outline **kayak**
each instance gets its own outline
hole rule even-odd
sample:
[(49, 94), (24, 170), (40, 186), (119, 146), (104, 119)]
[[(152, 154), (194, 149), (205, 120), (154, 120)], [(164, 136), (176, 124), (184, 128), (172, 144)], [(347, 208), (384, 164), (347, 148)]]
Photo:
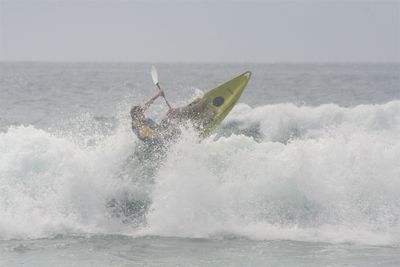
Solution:
[(207, 92), (200, 100), (198, 99), (189, 104), (188, 106), (192, 105), (199, 101), (204, 102), (204, 109), (201, 111), (195, 114), (190, 119), (199, 131), (202, 138), (205, 138), (210, 135), (213, 131), (224, 119), (229, 113), (238, 101), (249, 81), (252, 73), (248, 71)]

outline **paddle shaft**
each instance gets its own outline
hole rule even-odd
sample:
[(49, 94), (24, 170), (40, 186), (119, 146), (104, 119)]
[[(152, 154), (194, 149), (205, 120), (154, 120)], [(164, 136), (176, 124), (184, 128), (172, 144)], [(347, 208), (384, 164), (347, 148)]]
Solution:
[[(171, 105), (170, 105), (165, 96), (164, 94), (163, 97), (166, 103), (170, 110), (171, 109), (172, 109)], [(161, 92), (162, 90), (160, 86), (158, 82), (156, 85)]]

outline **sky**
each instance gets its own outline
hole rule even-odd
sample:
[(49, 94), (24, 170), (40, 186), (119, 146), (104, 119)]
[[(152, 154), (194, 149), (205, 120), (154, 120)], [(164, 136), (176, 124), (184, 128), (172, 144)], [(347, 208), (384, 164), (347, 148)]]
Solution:
[(339, 0), (335, 1), (314, 0), (249, 1), (219, 0), (212, 1), (180, 0), (116, 1), (106, 0), (79, 1), (45, 0), (0, 0), (0, 61), (46, 61), (125, 62), (400, 62), (400, 0), (352, 1)]

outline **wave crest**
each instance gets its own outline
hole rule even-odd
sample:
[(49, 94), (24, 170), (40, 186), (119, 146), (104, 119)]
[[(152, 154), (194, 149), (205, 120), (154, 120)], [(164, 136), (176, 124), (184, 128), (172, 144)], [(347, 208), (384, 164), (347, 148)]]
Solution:
[[(66, 233), (115, 233), (194, 237), (210, 237), (229, 235), (238, 235), (254, 239), (282, 239), (333, 242), (358, 242), (372, 244), (399, 244), (400, 204), (400, 100), (381, 105), (364, 105), (346, 108), (331, 104), (314, 107), (298, 106), (289, 103), (252, 108), (244, 104), (238, 104), (215, 135), (199, 143), (191, 130), (186, 131), (179, 142), (172, 146), (166, 158), (151, 172), (131, 156), (137, 148), (137, 140), (133, 137), (125, 118), (120, 118), (114, 128), (108, 127), (105, 134), (93, 133), (94, 142), (84, 142), (73, 140), (74, 133), (66, 131), (57, 134), (29, 126), (10, 127), (0, 135), (0, 238), (31, 238)], [(89, 133), (85, 130), (85, 139)]]

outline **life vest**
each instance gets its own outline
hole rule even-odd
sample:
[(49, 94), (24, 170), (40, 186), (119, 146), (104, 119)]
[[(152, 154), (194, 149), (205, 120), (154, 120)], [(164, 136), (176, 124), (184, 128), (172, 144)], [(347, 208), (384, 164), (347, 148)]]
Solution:
[(135, 127), (134, 127), (132, 123), (132, 129), (139, 139), (146, 143), (158, 143), (162, 141), (160, 137), (159, 136), (159, 128), (160, 128), (153, 120), (146, 118), (145, 119), (141, 121), (140, 125)]

